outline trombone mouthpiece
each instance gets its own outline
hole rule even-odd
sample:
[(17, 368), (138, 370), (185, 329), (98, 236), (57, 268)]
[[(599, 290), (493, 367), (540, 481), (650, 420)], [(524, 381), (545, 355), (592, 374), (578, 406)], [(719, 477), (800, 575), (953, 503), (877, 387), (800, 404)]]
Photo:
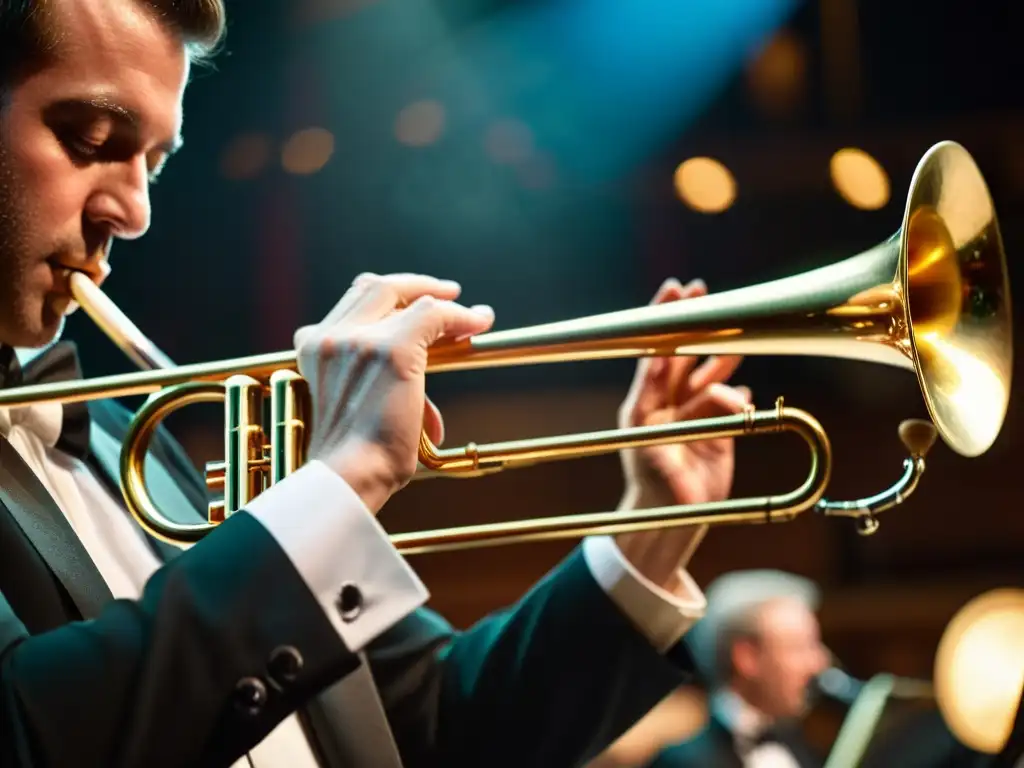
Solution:
[(900, 439), (909, 453), (916, 458), (923, 458), (930, 450), (936, 441), (938, 433), (935, 427), (930, 421), (921, 419), (908, 419), (901, 423), (898, 430)]
[(151, 342), (131, 320), (83, 273), (72, 271), (69, 275), (69, 283), (74, 299), (100, 329), (137, 365), (144, 370), (175, 368), (173, 361)]

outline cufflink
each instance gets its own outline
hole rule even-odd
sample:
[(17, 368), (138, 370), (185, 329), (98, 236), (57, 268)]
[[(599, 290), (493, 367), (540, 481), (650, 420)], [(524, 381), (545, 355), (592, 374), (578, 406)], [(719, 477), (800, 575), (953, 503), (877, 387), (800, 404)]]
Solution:
[(258, 715), (268, 700), (268, 692), (266, 686), (260, 679), (253, 677), (247, 677), (241, 679), (236, 685), (233, 696), (234, 705), (245, 714), (252, 716)]
[(363, 601), (363, 597), (360, 589), (354, 583), (346, 583), (341, 587), (336, 604), (343, 621), (350, 622), (354, 620), (360, 613)]
[(291, 646), (281, 646), (272, 651), (267, 662), (268, 674), (272, 681), (282, 686), (295, 680), (300, 672), (304, 664), (303, 658), (297, 649)]

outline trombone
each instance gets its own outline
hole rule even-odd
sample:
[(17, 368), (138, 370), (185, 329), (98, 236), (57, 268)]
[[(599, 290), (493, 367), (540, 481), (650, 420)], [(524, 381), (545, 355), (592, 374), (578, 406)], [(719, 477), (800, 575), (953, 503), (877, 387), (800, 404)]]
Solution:
[[(861, 534), (877, 530), (877, 514), (903, 502), (915, 489), (925, 468), (925, 456), (938, 437), (963, 457), (981, 456), (997, 439), (1008, 407), (1012, 357), (1012, 316), (1005, 255), (993, 203), (982, 174), (968, 152), (956, 142), (943, 142), (928, 149), (913, 174), (900, 229), (881, 244), (837, 263), (788, 278), (703, 297), (512, 330), (489, 332), (460, 342), (440, 343), (429, 349), (428, 373), (555, 362), (687, 354), (812, 355), (859, 360), (902, 368), (916, 374), (930, 420), (905, 420), (898, 434), (909, 455), (895, 484), (872, 496), (844, 502), (824, 499), (834, 459), (827, 433), (812, 415), (778, 400), (774, 408), (678, 423), (440, 449), (421, 434), (417, 477), (474, 477), (547, 461), (585, 457), (646, 445), (791, 432), (803, 438), (810, 452), (809, 471), (801, 485), (783, 494), (654, 508), (502, 522), (392, 535), (394, 546), (408, 554), (702, 524), (770, 523), (793, 520), (805, 511), (855, 519)], [(148, 533), (182, 547), (200, 539), (257, 495), (305, 463), (312, 412), (307, 382), (298, 374), (295, 352), (289, 351), (173, 367), (87, 279), (72, 276), (77, 303), (139, 364), (154, 370), (0, 391), (0, 408), (46, 401), (74, 401), (151, 394), (128, 429), (121, 455), (121, 486), (129, 510)], [(156, 428), (170, 413), (199, 402), (223, 402), (226, 422), (224, 459), (206, 466), (207, 485), (224, 496), (209, 505), (208, 522), (185, 524), (170, 519), (155, 505), (146, 486), (145, 459)], [(268, 399), (270, 420), (263, 421)]]

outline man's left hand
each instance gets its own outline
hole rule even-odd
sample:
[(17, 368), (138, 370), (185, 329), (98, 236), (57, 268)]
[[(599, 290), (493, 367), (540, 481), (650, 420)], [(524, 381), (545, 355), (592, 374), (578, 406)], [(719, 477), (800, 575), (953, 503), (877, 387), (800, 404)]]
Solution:
[[(710, 357), (698, 366), (698, 357), (682, 355), (665, 358), (649, 358), (640, 361), (630, 390), (620, 409), (619, 427), (661, 424), (739, 413), (751, 404), (751, 392), (747, 387), (729, 387), (726, 382), (742, 361), (738, 356)], [(695, 504), (726, 499), (731, 491), (735, 464), (734, 441), (730, 438), (717, 438), (624, 450), (622, 456), (626, 488), (620, 509), (640, 509), (658, 506)], [(690, 526), (618, 535), (617, 542), (622, 552), (648, 578), (669, 590), (676, 586), (678, 570), (684, 568), (706, 531), (706, 526)], [(683, 300), (705, 295), (708, 288), (698, 279), (685, 286), (673, 279), (663, 283), (651, 304)]]

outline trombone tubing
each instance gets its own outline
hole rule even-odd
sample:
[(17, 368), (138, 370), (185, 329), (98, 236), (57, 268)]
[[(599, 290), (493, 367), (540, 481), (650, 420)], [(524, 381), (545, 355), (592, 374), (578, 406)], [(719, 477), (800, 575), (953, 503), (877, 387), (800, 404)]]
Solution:
[[(784, 406), (780, 398), (775, 409), (758, 411), (751, 409), (735, 415), (658, 425), (485, 445), (439, 452), (452, 456), (440, 469), (442, 475), (470, 476), (564, 458), (582, 458), (630, 448), (711, 439), (793, 432), (802, 438), (810, 450), (810, 468), (801, 485), (788, 492), (770, 496), (725, 499), (694, 504), (529, 519), (390, 535), (391, 543), (404, 554), (425, 554), (497, 545), (514, 544), (692, 526), (786, 522), (819, 505), (830, 480), (832, 463), (831, 443), (819, 422), (805, 411)], [(471, 452), (469, 459), (457, 457)], [(432, 470), (423, 477), (436, 475)]]
[[(852, 509), (834, 510), (822, 498), (831, 476), (832, 454), (827, 435), (817, 419), (801, 410), (784, 406), (780, 398), (772, 410), (755, 411), (751, 408), (740, 414), (658, 425), (468, 446), (437, 451), (421, 441), (421, 458), (429, 451), (432, 468), (421, 467), (413, 479), (437, 477), (475, 477), (547, 461), (594, 456), (624, 449), (697, 440), (792, 432), (801, 436), (810, 450), (810, 469), (802, 484), (789, 492), (771, 496), (730, 499), (699, 504), (527, 519), (389, 535), (392, 544), (404, 554), (424, 554), (484, 547), (689, 526), (784, 522), (813, 507), (827, 515), (858, 516)], [(129, 429), (122, 454), (122, 486), (130, 511), (144, 529), (172, 545), (194, 544), (212, 530), (216, 523), (176, 523), (163, 516), (148, 495), (145, 482), (145, 457), (156, 426), (170, 413), (191, 404), (220, 398), (212, 385), (193, 382), (166, 389), (144, 407)], [(221, 485), (226, 478), (224, 462), (207, 465), (208, 484)], [(868, 512), (859, 502), (853, 508)]]
[(176, 367), (97, 377), (77, 381), (49, 383), (11, 388), (0, 392), (0, 407), (17, 407), (45, 402), (75, 403), (101, 399), (111, 399), (136, 395), (152, 394), (168, 387), (193, 382), (220, 383), (232, 375), (247, 374), (262, 380), (267, 380), (275, 370), (297, 370), (297, 354), (292, 351), (219, 360), (214, 362), (180, 365)]

